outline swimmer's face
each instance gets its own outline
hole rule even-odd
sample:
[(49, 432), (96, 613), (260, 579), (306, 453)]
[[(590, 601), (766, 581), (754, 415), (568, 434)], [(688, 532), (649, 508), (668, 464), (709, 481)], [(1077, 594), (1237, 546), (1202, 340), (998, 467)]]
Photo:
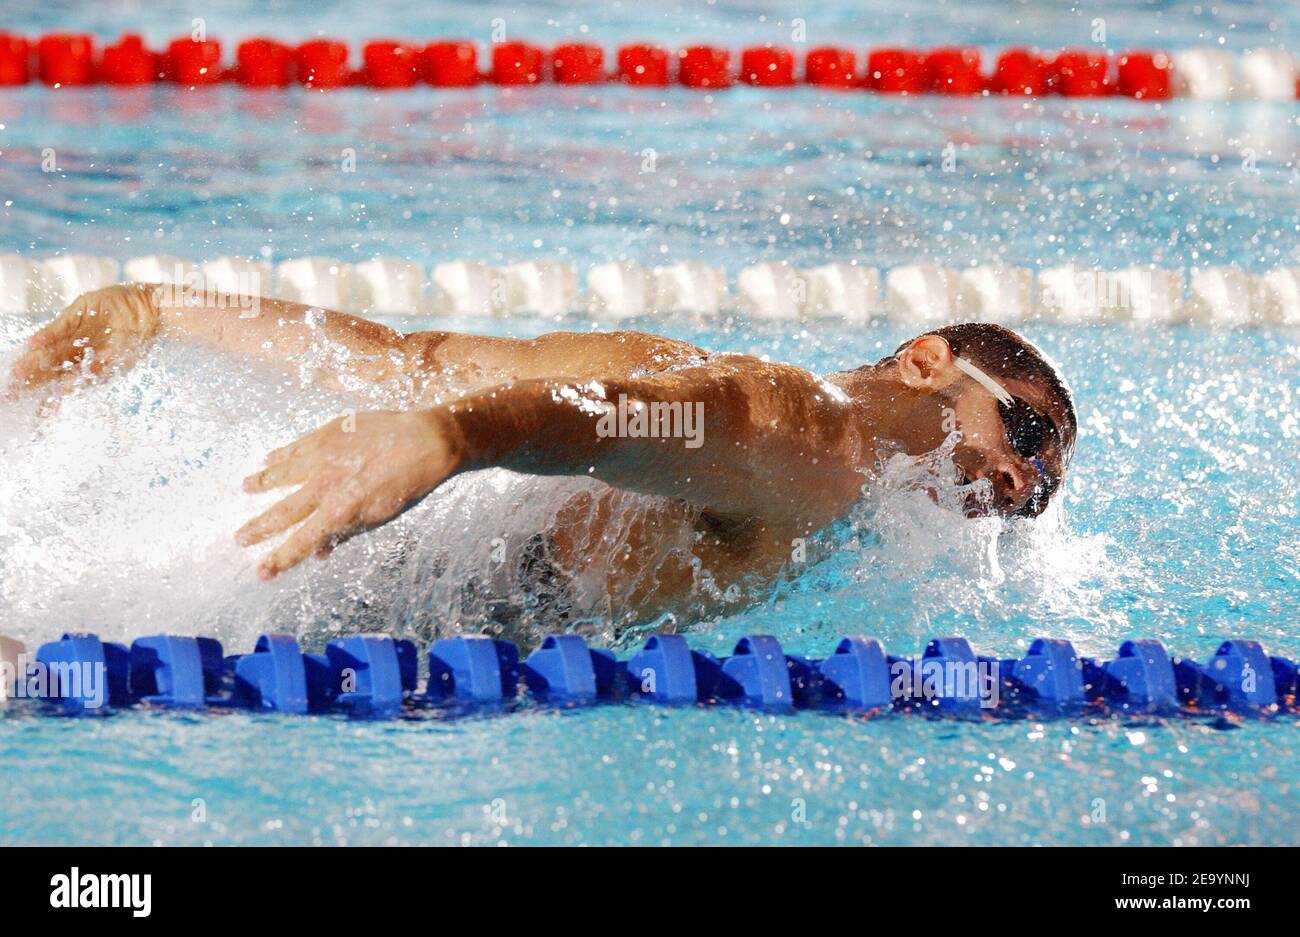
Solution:
[[(1013, 398), (1009, 404), (1000, 401), (993, 391), (956, 366), (947, 342), (936, 336), (922, 336), (897, 356), (899, 375), (905, 384), (926, 394), (927, 406), (922, 407), (916, 451), (929, 451), (955, 430), (959, 437), (952, 457), (967, 484), (986, 478), (992, 490), (988, 501), (972, 493), (967, 502), (967, 515), (995, 514), (1034, 516), (1041, 514), (1062, 483), (1073, 445), (1072, 423), (1063, 403), (1046, 384), (1032, 379), (998, 378), (996, 383)], [(933, 429), (925, 426), (932, 420), (939, 425)]]
[(952, 457), (968, 482), (987, 478), (992, 487), (992, 503), (982, 503), (972, 496), (967, 513), (1037, 516), (1045, 510), (1053, 494), (1059, 489), (1068, 464), (1070, 439), (1064, 439), (1060, 427), (1069, 425), (1051, 391), (1030, 381), (1006, 378), (998, 381), (1014, 397), (1011, 405), (1002, 404), (989, 390), (972, 380), (955, 381), (953, 409), (960, 438)]

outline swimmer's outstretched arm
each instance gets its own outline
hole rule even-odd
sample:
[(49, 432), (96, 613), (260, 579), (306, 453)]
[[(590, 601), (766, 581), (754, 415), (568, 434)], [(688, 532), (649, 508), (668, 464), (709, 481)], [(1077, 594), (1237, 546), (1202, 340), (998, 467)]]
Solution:
[(311, 363), (313, 379), (338, 386), (347, 378), (373, 384), (389, 382), (405, 406), (433, 399), (448, 386), (447, 375), (458, 374), (459, 392), (521, 378), (548, 375), (605, 375), (615, 368), (620, 374), (651, 365), (658, 368), (701, 354), (699, 350), (683, 342), (632, 333), (557, 333), (530, 341), (441, 332), (402, 333), (360, 317), (293, 302), (142, 284), (125, 284), (85, 294), (30, 338), (13, 371), (12, 390), (129, 368), (161, 335), (273, 363)]
[[(860, 493), (861, 419), (850, 402), (808, 372), (740, 356), (637, 380), (576, 383), (547, 380), (518, 381), (427, 410), (361, 413), (350, 421), (337, 420), (269, 456), (267, 468), (246, 480), (245, 489), (256, 492), (297, 485), (299, 489), (242, 528), (236, 536), (246, 546), (296, 527), (290, 536), (261, 562), (258, 574), (267, 579), (315, 554), (323, 556), (338, 542), (389, 521), (458, 473), (495, 466), (541, 475), (588, 475), (629, 491), (680, 498), (702, 509), (724, 525), (758, 522), (798, 537), (813, 532), (846, 512)], [(659, 406), (668, 423), (658, 435), (638, 435), (635, 408)]]
[(384, 380), (406, 366), (407, 338), (399, 332), (362, 318), (281, 300), (228, 295), (143, 284), (126, 284), (86, 293), (31, 338), (14, 369), (14, 384), (20, 387), (47, 383), (84, 369), (97, 376), (110, 368), (127, 368), (160, 336), (174, 337), (226, 351), (280, 363), (300, 359), (324, 340), (334, 348), (348, 352), (343, 360), (331, 360), (332, 378), (345, 374), (373, 381)]

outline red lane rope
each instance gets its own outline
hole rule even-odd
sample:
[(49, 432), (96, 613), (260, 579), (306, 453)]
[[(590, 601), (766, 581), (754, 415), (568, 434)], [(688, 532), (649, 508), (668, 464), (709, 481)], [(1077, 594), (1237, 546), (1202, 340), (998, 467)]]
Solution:
[(569, 42), (547, 49), (521, 41), (494, 43), (485, 62), (473, 42), (443, 40), (425, 44), (388, 40), (370, 40), (362, 46), (360, 68), (351, 68), (349, 47), (342, 41), (320, 38), (293, 45), (266, 38), (247, 39), (237, 45), (234, 64), (224, 63), (219, 40), (176, 39), (161, 51), (150, 50), (139, 35), (128, 34), (101, 48), (88, 34), (50, 34), (34, 40), (0, 31), (0, 86), (22, 85), (34, 80), (53, 86), (138, 85), (162, 82), (191, 86), (228, 82), (255, 88), (281, 88), (296, 84), (322, 89), (344, 87), (401, 88), (417, 86), (466, 87), (482, 83), (508, 86), (540, 84), (591, 85), (609, 82), (660, 88), (675, 83), (695, 89), (720, 90), (738, 83), (764, 87), (789, 87), (800, 84), (898, 94), (1121, 96), (1159, 101), (1174, 96), (1171, 58), (1162, 52), (1130, 51), (1114, 55), (1088, 49), (1051, 52), (1017, 47), (1001, 53), (986, 72), (978, 49), (957, 46), (932, 49), (876, 48), (861, 57), (848, 47), (819, 47), (800, 55), (776, 44), (744, 48), (737, 64), (730, 49), (698, 44), (674, 51), (656, 45), (630, 44), (619, 47), (610, 63), (599, 45)]

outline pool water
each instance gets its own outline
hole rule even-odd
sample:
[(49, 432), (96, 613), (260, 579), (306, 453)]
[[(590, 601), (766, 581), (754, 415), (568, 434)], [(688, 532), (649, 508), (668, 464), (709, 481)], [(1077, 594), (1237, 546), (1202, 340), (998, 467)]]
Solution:
[[(272, 93), (18, 89), (0, 94), (0, 252), (134, 254), (401, 257), (427, 265), (445, 260), (708, 261), (735, 271), (755, 261), (1054, 265), (1236, 264), (1253, 271), (1300, 263), (1296, 109), (1286, 105), (914, 99), (736, 88), (723, 94), (541, 88), (513, 92)], [(613, 705), (560, 711), (524, 704), (519, 711), (451, 721), (428, 713), (397, 721), (133, 712), (86, 720), (39, 718), (23, 705), (0, 708), (0, 843), (562, 843), (1147, 844), (1292, 843), (1300, 814), (1300, 736), (1295, 719), (924, 720)], [(835, 535), (831, 555), (742, 614), (682, 623), (694, 645), (725, 655), (742, 634), (773, 633), (790, 652), (824, 656), (842, 632), (878, 635), (893, 654), (918, 653), (929, 635), (964, 634), (982, 653), (1022, 654), (1036, 635), (1068, 636), (1082, 652), (1109, 657), (1125, 637), (1157, 637), (1176, 653), (1206, 658), (1222, 636), (1258, 637), (1272, 653), (1300, 658), (1299, 332), (1028, 324), (1023, 330), (1061, 363), (1075, 391), (1082, 430), (1062, 516), (1030, 524), (955, 520), (907, 489), (871, 497)], [(283, 375), (198, 350), (164, 344), (128, 377), (80, 392), (39, 418), (28, 401), (0, 402), (0, 630), (34, 646), (72, 627), (120, 640), (163, 631), (217, 635), (235, 653), (265, 630), (294, 630), (309, 647), (351, 630), (449, 634), (458, 580), (483, 564), (493, 536), (527, 537), (574, 483), (488, 473), (458, 479), (396, 523), (268, 586), (230, 534), (266, 502), (240, 494), (237, 482), (271, 449), (337, 414), (348, 402)], [(811, 41), (1067, 45), (1084, 42), (1091, 18), (1063, 4), (974, 4), (901, 12), (894, 3), (801, 5), (751, 3), (670, 6), (647, 18), (641, 5), (547, 4), (502, 11), (512, 35), (547, 42), (582, 32), (606, 46), (631, 39), (753, 41), (786, 37), (791, 15), (807, 17)], [(655, 317), (632, 326), (827, 371), (877, 360), (915, 330), (892, 324), (701, 322)], [(1287, 4), (1100, 4), (1114, 45), (1295, 45), (1297, 12)], [(342, 4), (234, 4), (206, 24), (214, 36), (355, 34)], [(155, 42), (188, 30), (189, 14), (152, 6), (121, 17), (70, 4), (18, 4), (6, 26), (37, 31), (75, 22), (107, 35), (137, 27)], [(372, 5), (363, 34), (486, 36), (493, 10), (427, 3)], [(524, 335), (594, 325), (577, 313), (562, 320), (403, 320), (392, 324)], [(31, 325), (0, 316), (0, 365)], [(641, 633), (607, 630), (604, 640), (625, 656)], [(43, 148), (56, 151), (58, 172), (41, 172)], [(942, 171), (947, 144), (957, 147), (956, 173)], [(340, 170), (346, 149), (356, 152), (356, 173)]]

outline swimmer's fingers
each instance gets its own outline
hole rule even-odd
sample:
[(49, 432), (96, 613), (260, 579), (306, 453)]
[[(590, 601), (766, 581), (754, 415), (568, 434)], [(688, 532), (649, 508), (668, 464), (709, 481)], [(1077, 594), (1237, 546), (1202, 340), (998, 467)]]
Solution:
[(324, 550), (328, 551), (335, 544), (347, 538), (355, 514), (345, 502), (332, 505), (323, 504), (282, 544), (261, 561), (258, 568), (258, 575), (266, 581), (280, 573), (297, 565), (310, 556)]
[(51, 322), (27, 339), (24, 351), (13, 366), (11, 387), (17, 389), (26, 386), (39, 386), (58, 379), (79, 366), (98, 339), (103, 339), (105, 335), (96, 335), (88, 322), (86, 300), (82, 298), (76, 301)]
[(28, 386), (39, 386), (50, 382), (70, 372), (84, 357), (84, 349), (70, 344), (66, 346), (44, 346), (24, 352), (15, 363), (12, 370), (12, 386), (16, 389)]
[(255, 493), (265, 492), (288, 486), (302, 484), (306, 482), (313, 463), (306, 459), (294, 457), (278, 462), (246, 478), (243, 483), (243, 487), (246, 492)]
[(343, 418), (336, 418), (290, 444), (272, 451), (266, 457), (265, 462), (269, 467), (293, 458), (305, 455), (315, 450), (324, 442), (336, 436), (345, 422)]
[(69, 344), (81, 333), (86, 311), (85, 299), (77, 299), (54, 319), (27, 339), (26, 346), (30, 350), (49, 349), (62, 344)]
[(281, 500), (271, 508), (247, 523), (236, 532), (236, 540), (240, 545), (245, 546), (256, 544), (284, 531), (308, 517), (319, 505), (320, 500), (315, 490), (310, 486), (305, 487)]
[(266, 466), (274, 466), (287, 460), (301, 456), (314, 449), (319, 441), (318, 436), (320, 429), (304, 436), (292, 443), (268, 453), (265, 459)]

